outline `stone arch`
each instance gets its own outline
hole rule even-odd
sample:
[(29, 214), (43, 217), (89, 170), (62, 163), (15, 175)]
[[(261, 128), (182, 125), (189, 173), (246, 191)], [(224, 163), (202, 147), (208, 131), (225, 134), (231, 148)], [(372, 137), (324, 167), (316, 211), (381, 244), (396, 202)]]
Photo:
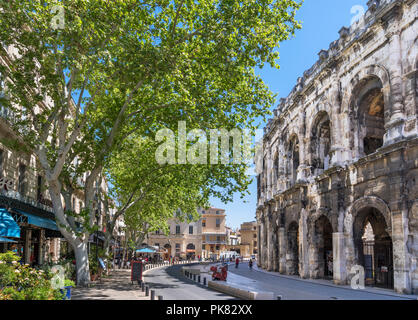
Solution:
[(312, 121), (308, 132), (309, 136), (310, 156), (310, 163), (313, 176), (320, 174), (325, 170), (329, 169), (331, 162), (331, 150), (333, 142), (332, 133), (332, 122), (328, 112), (324, 111), (319, 111), (315, 116)]
[(286, 232), (287, 237), (286, 241), (287, 245), (286, 256), (286, 270), (287, 274), (292, 275), (299, 275), (299, 225), (297, 221), (293, 220), (287, 225)]
[(349, 128), (352, 133), (349, 138), (349, 145), (353, 152), (353, 157), (357, 159), (374, 152), (384, 145), (386, 131), (385, 124), (390, 123), (391, 109), (391, 90), (389, 73), (384, 67), (377, 65), (372, 65), (360, 70), (353, 78), (348, 85), (343, 97), (342, 106), (342, 110), (348, 114), (349, 122)]
[(386, 203), (386, 202), (379, 198), (374, 196), (367, 196), (356, 200), (354, 203), (347, 208), (346, 214), (344, 220), (344, 232), (352, 237), (353, 235), (353, 224), (354, 220), (359, 212), (364, 208), (371, 207), (377, 209), (384, 217), (389, 235), (392, 235), (392, 228), (391, 213), (390, 209)]
[(287, 171), (287, 175), (289, 182), (289, 187), (294, 185), (296, 183), (297, 179), (297, 173), (300, 163), (300, 140), (298, 135), (296, 134), (292, 134), (289, 138), (287, 143), (286, 150), (287, 166), (286, 164)]
[(389, 99), (387, 100), (390, 101), (390, 78), (389, 73), (386, 68), (382, 66), (377, 64), (373, 64), (361, 69), (361, 70), (352, 77), (346, 88), (344, 92), (341, 107), (341, 111), (349, 113), (350, 111), (350, 106), (354, 89), (360, 82), (360, 81), (369, 77), (374, 76), (378, 78), (382, 82), (382, 86), (385, 92), (385, 96)]
[(320, 211), (310, 219), (309, 231), (310, 255), (310, 277), (315, 279), (318, 278), (327, 278), (332, 279), (333, 273), (333, 247), (332, 236), (335, 230), (336, 230), (327, 214), (321, 213)]

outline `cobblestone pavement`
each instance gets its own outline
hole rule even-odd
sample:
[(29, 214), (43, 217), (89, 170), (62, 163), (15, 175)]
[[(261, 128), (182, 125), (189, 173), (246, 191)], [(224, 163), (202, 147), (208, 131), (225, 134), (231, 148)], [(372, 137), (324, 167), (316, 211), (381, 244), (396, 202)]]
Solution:
[(94, 282), (90, 288), (73, 288), (72, 296), (72, 300), (150, 300), (150, 297), (146, 297), (137, 283), (133, 284), (130, 280), (131, 271), (128, 269), (123, 269), (119, 270), (110, 271), (110, 276), (99, 281)]

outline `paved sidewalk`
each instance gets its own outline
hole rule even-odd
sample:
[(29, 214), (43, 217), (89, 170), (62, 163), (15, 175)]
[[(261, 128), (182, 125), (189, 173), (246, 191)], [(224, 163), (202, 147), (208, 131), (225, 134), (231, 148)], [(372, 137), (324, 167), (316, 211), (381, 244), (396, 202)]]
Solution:
[(72, 293), (72, 300), (150, 300), (150, 297), (146, 297), (137, 283), (133, 284), (130, 280), (131, 273), (130, 269), (123, 269), (119, 270), (110, 271), (110, 276), (99, 281), (94, 282), (90, 288), (73, 288)]

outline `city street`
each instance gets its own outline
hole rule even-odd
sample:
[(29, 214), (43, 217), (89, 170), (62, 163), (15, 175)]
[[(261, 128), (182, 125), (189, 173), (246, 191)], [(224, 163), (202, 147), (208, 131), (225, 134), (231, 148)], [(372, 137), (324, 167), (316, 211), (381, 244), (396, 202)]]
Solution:
[(229, 272), (249, 279), (248, 288), (260, 291), (274, 292), (275, 296), (281, 295), (283, 300), (411, 300), (415, 300), (417, 298), (407, 296), (401, 297), (392, 291), (386, 290), (376, 290), (382, 294), (359, 290), (354, 290), (347, 287), (339, 287), (328, 284), (315, 283), (288, 276), (283, 276), (275, 274), (271, 274), (261, 271), (257, 271), (256, 269), (250, 270), (247, 263), (241, 263), (237, 270), (234, 265), (229, 265)]
[(231, 300), (235, 298), (226, 295), (212, 290), (196, 283), (186, 278), (181, 272), (182, 265), (175, 265), (173, 266), (151, 270), (144, 274), (144, 280), (150, 288), (156, 290), (156, 295), (162, 295), (164, 300)]

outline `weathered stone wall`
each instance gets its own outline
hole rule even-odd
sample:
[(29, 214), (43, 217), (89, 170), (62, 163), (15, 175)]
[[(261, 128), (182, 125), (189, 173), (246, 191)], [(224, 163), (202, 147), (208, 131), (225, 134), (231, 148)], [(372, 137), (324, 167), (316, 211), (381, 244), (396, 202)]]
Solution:
[[(350, 279), (350, 270), (355, 265), (362, 264), (365, 256), (361, 235), (366, 224), (370, 222), (375, 233), (373, 261), (382, 271), (389, 262), (383, 260), (390, 256), (390, 266), (393, 270), (393, 283), (389, 283), (397, 292), (418, 292), (418, 271), (416, 267), (418, 248), (418, 129), (417, 125), (418, 109), (418, 24), (417, 20), (418, 4), (416, 0), (402, 1), (369, 1), (369, 9), (361, 20), (349, 28), (340, 29), (340, 38), (319, 53), (320, 60), (301, 77), (288, 97), (283, 99), (265, 129), (263, 171), (259, 178), (259, 194), (257, 214), (260, 231), (260, 265), (264, 268), (290, 274), (295, 274), (295, 257), (297, 251), (297, 272), (303, 278), (325, 277), (326, 270), (331, 270), (335, 283), (346, 284)], [(328, 265), (326, 255), (332, 256)], [(293, 246), (296, 238), (297, 250)]]

